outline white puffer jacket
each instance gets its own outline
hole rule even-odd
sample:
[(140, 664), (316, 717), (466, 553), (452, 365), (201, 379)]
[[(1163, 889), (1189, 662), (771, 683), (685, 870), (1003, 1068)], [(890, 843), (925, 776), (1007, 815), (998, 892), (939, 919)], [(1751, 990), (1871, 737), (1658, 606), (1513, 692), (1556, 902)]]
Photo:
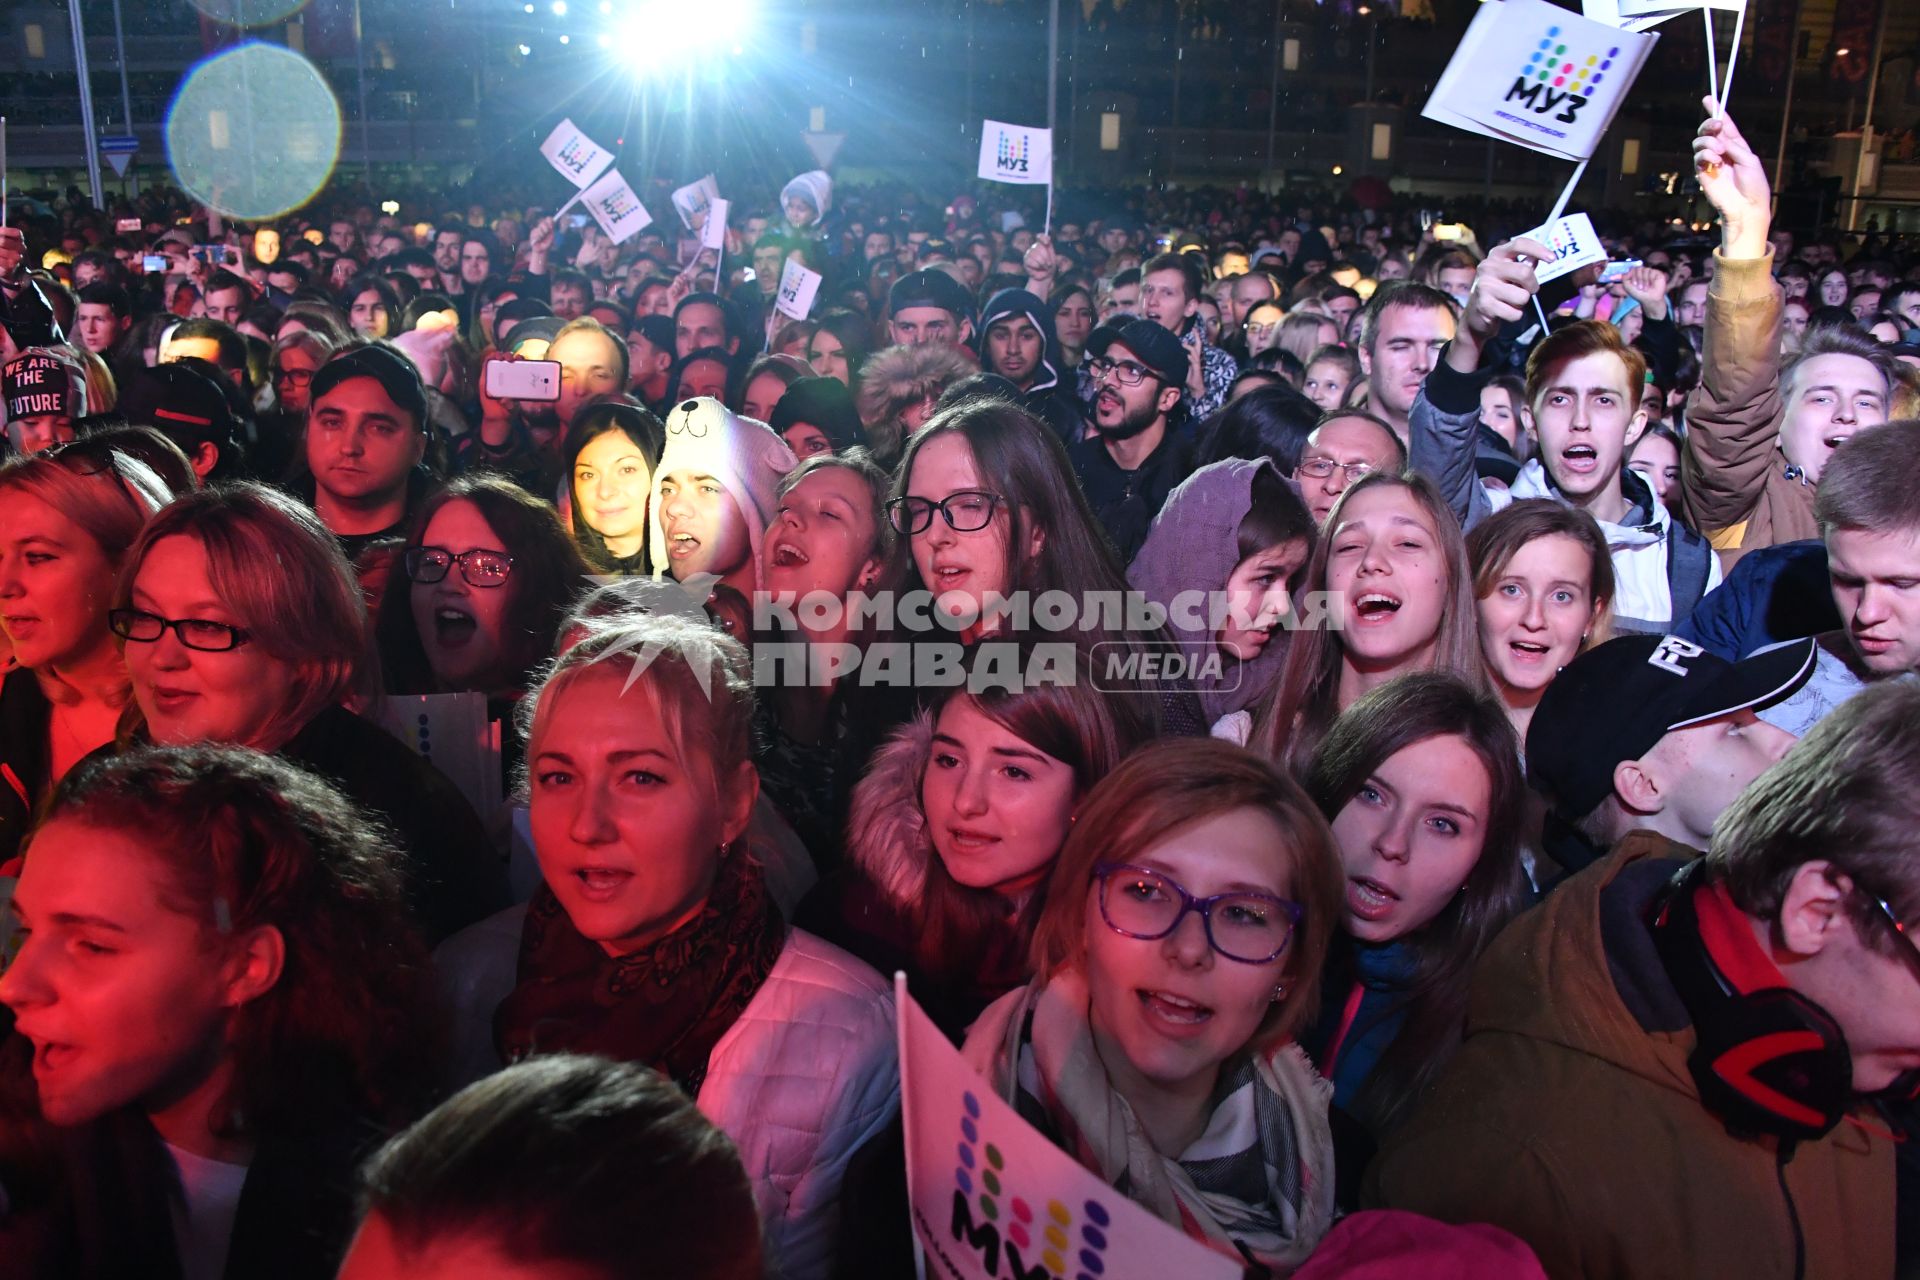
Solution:
[[(798, 929), (792, 931), (768, 978), (714, 1049), (696, 1105), (737, 1144), (762, 1215), (770, 1276), (798, 1280), (828, 1276), (833, 1270), (842, 1184), (850, 1157), (891, 1122), (900, 1104), (897, 1050), (891, 991), (873, 969), (839, 949)], [(453, 1011), (455, 1083), (463, 1085), (501, 1068), (493, 1046), (493, 1012), (514, 988), (525, 907), (518, 905), (470, 927), (443, 943), (434, 956), (443, 992)]]

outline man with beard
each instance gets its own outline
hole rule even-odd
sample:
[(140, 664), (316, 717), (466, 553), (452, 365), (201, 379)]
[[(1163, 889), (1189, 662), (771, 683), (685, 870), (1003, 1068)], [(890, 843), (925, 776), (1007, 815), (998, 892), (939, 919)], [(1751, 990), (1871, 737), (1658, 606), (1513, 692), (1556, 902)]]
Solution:
[(1153, 320), (1131, 319), (1116, 327), (1101, 327), (1089, 335), (1083, 367), (1090, 373), (1093, 387), (1092, 416), (1096, 435), (1071, 446), (1068, 453), (1086, 498), (1124, 563), (1132, 561), (1167, 495), (1193, 471), (1196, 459), (1185, 436), (1170, 429), (1170, 418), (1181, 405), (1190, 359), (1180, 340)]
[(1078, 400), (1063, 384), (1058, 372), (1061, 360), (1049, 309), (1038, 296), (1023, 289), (1004, 289), (990, 298), (981, 316), (982, 338), (979, 352), (983, 370), (1007, 378), (1021, 393), (1020, 405), (1049, 424), (1066, 444), (1079, 440), (1085, 425)]

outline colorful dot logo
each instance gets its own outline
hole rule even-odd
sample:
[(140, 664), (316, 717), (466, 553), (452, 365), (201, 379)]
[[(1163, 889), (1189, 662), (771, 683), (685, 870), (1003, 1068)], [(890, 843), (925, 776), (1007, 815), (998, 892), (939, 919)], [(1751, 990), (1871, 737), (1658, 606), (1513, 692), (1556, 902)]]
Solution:
[(1573, 94), (1585, 96), (1602, 85), (1620, 50), (1617, 46), (1608, 48), (1604, 54), (1573, 51), (1562, 37), (1564, 29), (1556, 25), (1548, 28), (1521, 72), (1521, 76)]
[(1037, 1249), (1039, 1262), (1057, 1280), (1101, 1280), (1106, 1271), (1107, 1232), (1111, 1222), (1110, 1212), (1096, 1200), (1083, 1201), (1077, 1233), (1073, 1210), (1057, 1199), (1036, 1207), (1008, 1188), (1005, 1156), (995, 1144), (981, 1141), (980, 1124), (982, 1109), (973, 1092), (964, 1093), (955, 1183), (962, 1194), (975, 1200), (984, 1221), (1000, 1227), (1009, 1243), (1027, 1260)]

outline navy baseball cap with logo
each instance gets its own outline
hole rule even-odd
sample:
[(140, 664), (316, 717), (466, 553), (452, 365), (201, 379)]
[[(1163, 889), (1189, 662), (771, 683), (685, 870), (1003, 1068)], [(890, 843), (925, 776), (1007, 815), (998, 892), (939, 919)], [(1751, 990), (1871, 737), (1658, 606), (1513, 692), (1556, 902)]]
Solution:
[(1667, 734), (1777, 702), (1798, 688), (1811, 672), (1817, 656), (1812, 638), (1785, 643), (1732, 663), (1678, 636), (1633, 635), (1616, 638), (1578, 656), (1550, 683), (1532, 718), (1526, 740), (1528, 779), (1562, 819), (1577, 820), (1594, 811), (1612, 792), (1617, 765), (1644, 757)]

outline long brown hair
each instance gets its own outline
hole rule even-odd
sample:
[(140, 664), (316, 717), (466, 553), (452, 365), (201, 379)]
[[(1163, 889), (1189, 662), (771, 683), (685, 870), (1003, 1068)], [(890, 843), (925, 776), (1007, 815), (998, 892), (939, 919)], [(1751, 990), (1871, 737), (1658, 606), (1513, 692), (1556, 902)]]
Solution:
[(255, 1135), (303, 1130), (317, 1119), (337, 1123), (339, 1106), (390, 1124), (411, 1118), (433, 1087), (438, 1028), (430, 1017), (428, 952), (406, 913), (399, 849), (381, 824), (321, 778), (276, 757), (235, 747), (144, 747), (118, 756), (92, 758), (65, 776), (50, 802), (46, 821), (63, 818), (126, 835), (165, 867), (167, 907), (198, 920), (209, 942), (271, 926), (285, 941), (284, 971), (272, 989), (234, 1012), (229, 1041), (236, 1069), (218, 1122), (223, 1132)]
[[(1326, 533), (1315, 546), (1304, 576), (1308, 592), (1326, 592), (1328, 563), (1342, 513), (1356, 495), (1391, 486), (1406, 489), (1431, 522), (1448, 568), (1446, 598), (1434, 644), (1432, 669), (1457, 674), (1479, 692), (1489, 691), (1479, 644), (1476, 605), (1464, 542), (1456, 516), (1430, 480), (1416, 473), (1373, 472), (1346, 488), (1325, 522)], [(1339, 710), (1337, 703), (1345, 647), (1337, 630), (1323, 624), (1293, 634), (1279, 682), (1256, 715), (1250, 746), (1302, 775)]]
[(1084, 966), (1090, 890), (1097, 862), (1132, 860), (1176, 829), (1241, 808), (1253, 808), (1271, 815), (1289, 836), (1288, 851), (1292, 856), (1290, 895), (1303, 910), (1283, 958), (1288, 993), (1272, 1005), (1251, 1043), (1260, 1049), (1286, 1041), (1317, 1010), (1321, 970), (1339, 916), (1344, 876), (1330, 827), (1305, 793), (1267, 760), (1219, 739), (1160, 741), (1133, 754), (1098, 785), (1084, 803), (1054, 869), (1033, 941), (1033, 967), (1042, 981), (1061, 969)]
[(1474, 752), (1490, 781), (1481, 852), (1462, 888), (1436, 917), (1401, 939), (1415, 956), (1410, 978), (1395, 1011), (1405, 1010), (1405, 1022), (1349, 1108), (1379, 1134), (1392, 1127), (1436, 1076), (1462, 1037), (1471, 968), (1498, 931), (1528, 904), (1528, 884), (1519, 853), (1525, 791), (1514, 730), (1498, 699), (1444, 671), (1402, 675), (1363, 696), (1338, 718), (1322, 740), (1305, 775), (1306, 788), (1330, 824), (1385, 762), (1406, 747), (1437, 737), (1458, 737)]
[(1609, 639), (1616, 583), (1610, 549), (1603, 531), (1589, 513), (1550, 499), (1522, 499), (1487, 518), (1466, 535), (1466, 546), (1473, 573), (1473, 593), (1476, 601), (1490, 595), (1520, 549), (1540, 538), (1564, 535), (1579, 544), (1588, 556), (1590, 600), (1596, 609), (1595, 620), (1581, 648), (1582, 652)]

